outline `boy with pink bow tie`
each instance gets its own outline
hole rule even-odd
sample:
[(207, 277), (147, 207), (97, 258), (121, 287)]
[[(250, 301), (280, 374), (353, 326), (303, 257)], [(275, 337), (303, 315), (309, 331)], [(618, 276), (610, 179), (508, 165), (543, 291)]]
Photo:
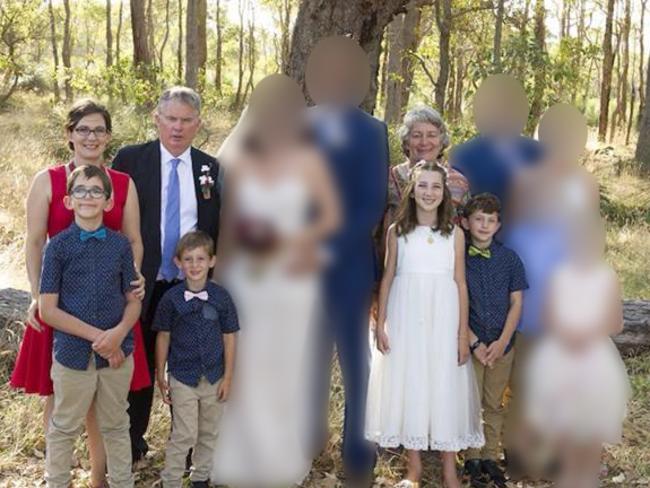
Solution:
[[(156, 313), (153, 329), (158, 331), (156, 342), (156, 377), (164, 402), (173, 405), (172, 430), (166, 451), (165, 467), (160, 476), (165, 487), (181, 488), (187, 452), (193, 447), (191, 478), (192, 487), (207, 487), (213, 460), (213, 452), (217, 435), (217, 426), (222, 410), (221, 404), (228, 399), (235, 357), (235, 334), (239, 329), (237, 313), (230, 295), (225, 289), (208, 279), (209, 271), (216, 263), (212, 238), (199, 230), (183, 235), (177, 246), (175, 261), (185, 276), (185, 280), (167, 291), (161, 300)], [(169, 380), (164, 372), (166, 364)]]

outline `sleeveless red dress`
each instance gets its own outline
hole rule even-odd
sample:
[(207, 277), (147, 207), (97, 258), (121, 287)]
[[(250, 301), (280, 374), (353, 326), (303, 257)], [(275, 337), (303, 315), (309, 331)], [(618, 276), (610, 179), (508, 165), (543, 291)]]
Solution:
[[(42, 328), (41, 333), (30, 327), (26, 327), (10, 382), (11, 387), (22, 389), (27, 393), (35, 393), (46, 396), (53, 394), (53, 386), (50, 374), (53, 350), (53, 329), (36, 316)], [(67, 176), (66, 165), (59, 165), (48, 170), (51, 181), (52, 196), (49, 209), (47, 234), (51, 238), (72, 224), (74, 217), (73, 212), (64, 206), (63, 199), (67, 192), (66, 187)], [(113, 186), (114, 207), (104, 214), (104, 225), (115, 231), (120, 231), (122, 226), (123, 210), (129, 189), (129, 175), (110, 169), (106, 169)], [(139, 321), (133, 326), (134, 346), (134, 371), (130, 387), (131, 392), (150, 386), (151, 382), (145, 351), (141, 327)]]

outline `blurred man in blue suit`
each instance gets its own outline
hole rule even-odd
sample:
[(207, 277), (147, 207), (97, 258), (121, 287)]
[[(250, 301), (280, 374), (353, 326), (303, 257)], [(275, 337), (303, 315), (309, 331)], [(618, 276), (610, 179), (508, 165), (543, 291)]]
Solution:
[(370, 353), (368, 337), (369, 311), (374, 283), (378, 276), (378, 264), (373, 239), (373, 229), (382, 219), (386, 203), (389, 157), (386, 125), (358, 108), (368, 89), (370, 70), (367, 55), (354, 40), (342, 36), (323, 38), (315, 47), (309, 59), (306, 74), (306, 82), (310, 97), (318, 105), (311, 110), (312, 127), (316, 142), (328, 161), (339, 190), (344, 216), (342, 228), (328, 244), (329, 266), (325, 272), (324, 299), (325, 329), (322, 343), (323, 363), (318, 383), (322, 412), (318, 443), (321, 448), (327, 438), (326, 417), (333, 344), (336, 345), (345, 391), (345, 420), (342, 451), (348, 487), (370, 486), (376, 457), (374, 446), (365, 440), (364, 431), (366, 398)]

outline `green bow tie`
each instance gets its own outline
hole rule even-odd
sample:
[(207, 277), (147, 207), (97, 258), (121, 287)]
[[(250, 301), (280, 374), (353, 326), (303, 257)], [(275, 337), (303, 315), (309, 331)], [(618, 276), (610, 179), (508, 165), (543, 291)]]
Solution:
[(470, 257), (480, 256), (487, 259), (491, 258), (491, 252), (489, 248), (482, 249), (477, 247), (473, 245), (470, 245), (469, 248), (468, 253)]

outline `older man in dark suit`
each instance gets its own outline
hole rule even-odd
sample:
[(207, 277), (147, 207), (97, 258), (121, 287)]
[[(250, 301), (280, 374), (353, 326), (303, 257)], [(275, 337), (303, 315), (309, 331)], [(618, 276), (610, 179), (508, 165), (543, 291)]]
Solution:
[[(178, 240), (187, 232), (197, 229), (208, 233), (216, 243), (219, 225), (220, 197), (217, 185), (219, 168), (217, 159), (191, 146), (201, 124), (200, 113), (201, 103), (199, 95), (193, 90), (183, 87), (172, 87), (162, 94), (154, 114), (154, 118), (160, 138), (143, 144), (123, 147), (114, 158), (113, 168), (131, 175), (137, 189), (141, 215), (141, 232), (144, 248), (144, 256), (141, 270), (146, 280), (146, 293), (142, 309), (142, 326), (150, 373), (153, 380), (155, 333), (150, 328), (161, 296), (183, 277), (173, 261), (174, 252)], [(153, 387), (130, 393), (129, 400), (130, 430), (134, 463), (142, 458), (149, 449), (144, 437), (148, 426), (153, 396)]]

